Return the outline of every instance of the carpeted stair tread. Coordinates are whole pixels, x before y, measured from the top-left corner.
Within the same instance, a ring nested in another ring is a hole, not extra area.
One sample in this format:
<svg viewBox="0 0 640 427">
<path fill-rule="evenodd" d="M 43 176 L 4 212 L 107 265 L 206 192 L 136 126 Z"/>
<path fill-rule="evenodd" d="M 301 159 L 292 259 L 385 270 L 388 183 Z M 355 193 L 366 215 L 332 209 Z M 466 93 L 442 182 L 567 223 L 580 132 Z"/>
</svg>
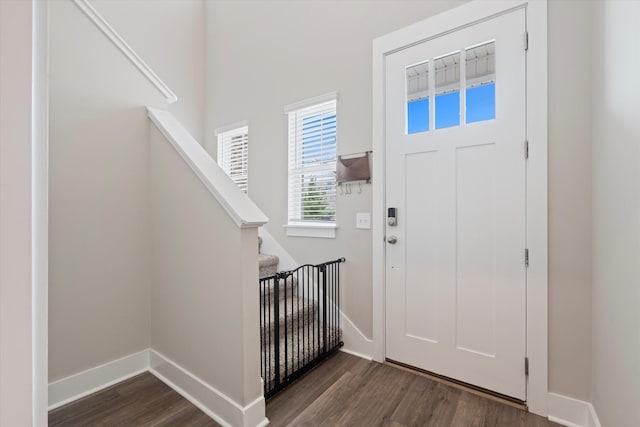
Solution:
<svg viewBox="0 0 640 427">
<path fill-rule="evenodd" d="M 286 297 L 290 300 L 292 296 L 297 296 L 298 292 L 298 279 L 294 276 L 288 276 L 283 283 L 283 279 L 278 279 L 278 296 L 281 301 Z M 264 298 L 269 298 L 268 301 L 261 301 L 261 304 L 273 304 L 276 284 L 275 278 L 261 281 L 261 295 L 264 295 Z"/>
<path fill-rule="evenodd" d="M 317 320 L 318 314 L 318 305 L 317 301 L 310 299 L 293 296 L 292 298 L 288 296 L 286 300 L 280 299 L 278 306 L 279 312 L 279 316 L 276 320 L 275 313 L 275 306 L 272 302 L 265 307 L 265 318 L 263 322 L 262 332 L 275 334 L 275 328 L 276 322 L 278 323 L 281 337 L 285 332 L 297 327 L 298 325 L 309 324 Z"/>
<path fill-rule="evenodd" d="M 263 277 L 270 276 L 276 274 L 279 261 L 278 257 L 274 255 L 264 254 L 259 254 L 258 259 L 259 257 L 259 277 Z"/>
<path fill-rule="evenodd" d="M 288 331 L 286 340 L 282 338 L 280 340 L 279 366 L 281 381 L 289 374 L 317 358 L 323 351 L 323 323 L 315 321 L 311 326 Z M 276 373 L 275 363 L 276 359 L 275 350 L 275 342 L 270 342 L 270 336 L 262 336 L 263 342 L 262 350 L 264 354 L 263 359 L 268 366 L 269 378 L 264 378 L 264 381 L 268 383 L 270 389 L 274 385 Z M 339 345 L 342 337 L 342 331 L 335 327 L 327 327 L 327 351 Z M 285 348 L 285 341 L 287 344 Z"/>
<path fill-rule="evenodd" d="M 266 254 L 259 254 L 259 265 L 260 267 L 273 266 L 273 265 L 277 266 L 279 260 L 278 256 L 274 255 Z"/>
</svg>

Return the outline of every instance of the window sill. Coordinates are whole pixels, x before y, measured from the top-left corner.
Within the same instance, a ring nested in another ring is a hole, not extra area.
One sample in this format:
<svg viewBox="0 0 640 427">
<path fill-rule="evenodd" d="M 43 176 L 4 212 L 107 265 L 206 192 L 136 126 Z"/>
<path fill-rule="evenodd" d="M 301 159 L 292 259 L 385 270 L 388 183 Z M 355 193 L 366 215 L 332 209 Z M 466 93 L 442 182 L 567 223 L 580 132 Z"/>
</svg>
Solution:
<svg viewBox="0 0 640 427">
<path fill-rule="evenodd" d="M 325 238 L 335 238 L 337 226 L 335 224 L 313 223 L 291 223 L 284 226 L 287 232 L 287 236 L 294 237 L 302 237 Z"/>
</svg>

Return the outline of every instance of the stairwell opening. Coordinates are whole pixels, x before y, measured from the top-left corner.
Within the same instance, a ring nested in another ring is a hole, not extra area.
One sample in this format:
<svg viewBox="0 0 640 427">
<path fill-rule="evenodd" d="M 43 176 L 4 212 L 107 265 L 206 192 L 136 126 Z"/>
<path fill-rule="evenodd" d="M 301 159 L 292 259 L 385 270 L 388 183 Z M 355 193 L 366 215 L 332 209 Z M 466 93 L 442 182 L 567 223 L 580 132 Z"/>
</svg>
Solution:
<svg viewBox="0 0 640 427">
<path fill-rule="evenodd" d="M 345 257 L 315 265 L 307 264 L 288 271 L 277 272 L 278 256 L 260 253 L 259 258 L 261 368 L 265 398 L 270 398 L 333 354 L 344 345 L 340 325 L 340 264 L 346 262 Z M 263 242 L 259 237 L 259 248 Z"/>
</svg>

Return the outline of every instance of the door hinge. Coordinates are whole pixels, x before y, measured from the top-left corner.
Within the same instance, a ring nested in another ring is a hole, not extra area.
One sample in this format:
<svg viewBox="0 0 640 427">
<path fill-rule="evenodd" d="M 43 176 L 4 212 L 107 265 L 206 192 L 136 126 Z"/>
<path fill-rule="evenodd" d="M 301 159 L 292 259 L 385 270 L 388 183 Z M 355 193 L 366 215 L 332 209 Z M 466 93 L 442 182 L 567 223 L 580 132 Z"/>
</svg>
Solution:
<svg viewBox="0 0 640 427">
<path fill-rule="evenodd" d="M 525 32 L 524 35 L 524 50 L 527 51 L 528 51 L 529 45 L 529 41 L 528 32 Z"/>
<path fill-rule="evenodd" d="M 524 144 L 524 155 L 525 159 L 528 159 L 529 157 L 529 143 L 527 139 Z"/>
<path fill-rule="evenodd" d="M 525 364 L 524 362 L 525 368 L 525 376 L 528 376 L 529 374 L 529 361 L 528 357 L 525 357 Z"/>
<path fill-rule="evenodd" d="M 525 250 L 525 267 L 529 268 L 529 252 L 528 248 L 526 249 Z"/>
</svg>

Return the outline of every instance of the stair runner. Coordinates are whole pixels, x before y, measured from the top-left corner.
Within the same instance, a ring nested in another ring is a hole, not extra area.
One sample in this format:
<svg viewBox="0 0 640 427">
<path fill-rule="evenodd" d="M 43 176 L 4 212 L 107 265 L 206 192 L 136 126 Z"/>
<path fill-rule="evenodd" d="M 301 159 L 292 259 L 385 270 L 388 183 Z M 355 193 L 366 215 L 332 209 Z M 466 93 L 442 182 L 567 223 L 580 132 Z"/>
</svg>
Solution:
<svg viewBox="0 0 640 427">
<path fill-rule="evenodd" d="M 266 284 L 266 289 L 262 292 L 260 304 L 265 308 L 262 313 L 261 341 L 263 355 L 263 359 L 267 365 L 267 374 L 270 378 L 264 378 L 268 391 L 274 388 L 276 377 L 276 342 L 279 341 L 279 359 L 280 382 L 284 382 L 287 377 L 300 370 L 323 353 L 323 320 L 318 306 L 318 302 L 309 295 L 310 289 L 299 289 L 298 279 L 292 275 L 283 280 L 279 280 L 278 299 L 278 307 L 279 315 L 277 320 L 275 314 L 275 279 L 269 279 Z M 259 253 L 259 277 L 263 278 L 277 274 L 278 256 Z M 336 346 L 341 339 L 342 331 L 335 327 L 328 327 L 326 347 L 331 348 Z M 275 336 L 276 323 L 279 328 L 279 340 Z M 263 239 L 259 237 L 259 250 Z"/>
</svg>

